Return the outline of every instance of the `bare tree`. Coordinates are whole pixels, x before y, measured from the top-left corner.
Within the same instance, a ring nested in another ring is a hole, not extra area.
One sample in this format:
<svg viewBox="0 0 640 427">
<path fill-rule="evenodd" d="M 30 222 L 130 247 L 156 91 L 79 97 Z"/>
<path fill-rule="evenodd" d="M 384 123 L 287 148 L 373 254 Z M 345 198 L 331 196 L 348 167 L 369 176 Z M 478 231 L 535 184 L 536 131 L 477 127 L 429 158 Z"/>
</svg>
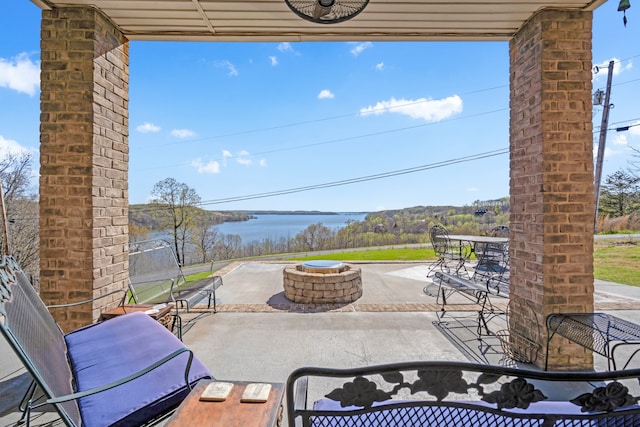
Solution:
<svg viewBox="0 0 640 427">
<path fill-rule="evenodd" d="M 218 240 L 214 248 L 214 259 L 219 260 L 224 260 L 236 258 L 240 256 L 241 248 L 242 244 L 242 240 L 240 236 L 235 234 L 222 234 L 222 238 Z"/>
<path fill-rule="evenodd" d="M 221 238 L 221 234 L 216 226 L 214 226 L 212 221 L 208 219 L 207 215 L 202 212 L 197 215 L 194 229 L 191 236 L 191 240 L 195 248 L 195 250 L 202 263 L 204 263 L 213 258 L 213 249 L 216 244 Z"/>
<path fill-rule="evenodd" d="M 640 178 L 640 149 L 636 148 L 637 147 L 630 146 L 630 147 L 634 152 L 632 155 L 634 159 L 629 161 L 629 172 L 635 177 L 636 177 Z"/>
<path fill-rule="evenodd" d="M 300 249 L 308 251 L 321 250 L 326 248 L 329 242 L 333 237 L 332 231 L 321 223 L 318 223 L 310 225 L 296 236 L 296 240 L 300 245 Z"/>
<path fill-rule="evenodd" d="M 137 242 L 147 240 L 149 239 L 149 230 L 147 227 L 136 224 L 129 222 L 129 242 Z"/>
<path fill-rule="evenodd" d="M 166 209 L 168 214 L 166 227 L 171 231 L 174 243 L 175 252 L 179 264 L 184 264 L 185 258 L 185 247 L 191 231 L 195 227 L 197 207 L 201 200 L 200 196 L 195 191 L 186 184 L 178 182 L 173 178 L 167 178 L 154 185 L 151 194 L 152 198 L 151 203 L 159 208 Z"/>
<path fill-rule="evenodd" d="M 38 276 L 39 268 L 39 228 L 38 223 L 39 213 L 36 191 L 31 187 L 32 171 L 32 155 L 26 151 L 16 153 L 10 153 L 0 157 L 0 179 L 2 183 L 3 194 L 8 222 L 9 242 L 12 254 L 22 267 L 26 271 L 33 276 Z M 3 252 L 5 242 L 3 241 Z"/>
</svg>

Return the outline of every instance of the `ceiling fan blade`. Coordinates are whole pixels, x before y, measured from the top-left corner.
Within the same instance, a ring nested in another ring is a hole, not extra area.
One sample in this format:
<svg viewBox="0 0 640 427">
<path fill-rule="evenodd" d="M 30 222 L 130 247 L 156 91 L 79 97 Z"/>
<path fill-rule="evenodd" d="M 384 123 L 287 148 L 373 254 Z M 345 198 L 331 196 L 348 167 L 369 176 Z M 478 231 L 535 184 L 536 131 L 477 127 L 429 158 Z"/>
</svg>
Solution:
<svg viewBox="0 0 640 427">
<path fill-rule="evenodd" d="M 323 6 L 318 2 L 315 7 L 313 15 L 314 20 L 315 19 L 319 19 L 327 15 L 331 12 L 332 6 L 326 7 Z"/>
</svg>

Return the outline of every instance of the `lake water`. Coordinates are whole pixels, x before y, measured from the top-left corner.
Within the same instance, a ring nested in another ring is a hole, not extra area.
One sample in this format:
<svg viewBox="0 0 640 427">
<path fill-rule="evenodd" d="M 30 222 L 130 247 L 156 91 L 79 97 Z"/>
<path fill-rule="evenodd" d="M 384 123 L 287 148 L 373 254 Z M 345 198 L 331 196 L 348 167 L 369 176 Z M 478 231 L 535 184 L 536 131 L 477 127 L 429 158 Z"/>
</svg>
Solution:
<svg viewBox="0 0 640 427">
<path fill-rule="evenodd" d="M 335 231 L 347 226 L 347 221 L 362 221 L 366 217 L 367 213 L 341 213 L 332 215 L 323 214 L 313 215 L 278 214 L 256 215 L 256 218 L 248 221 L 236 222 L 228 222 L 217 225 L 218 230 L 225 234 L 235 234 L 241 237 L 243 243 L 248 243 L 252 241 L 261 241 L 268 238 L 276 242 L 281 238 L 290 239 L 305 229 L 310 225 L 320 223 L 329 228 Z"/>
</svg>

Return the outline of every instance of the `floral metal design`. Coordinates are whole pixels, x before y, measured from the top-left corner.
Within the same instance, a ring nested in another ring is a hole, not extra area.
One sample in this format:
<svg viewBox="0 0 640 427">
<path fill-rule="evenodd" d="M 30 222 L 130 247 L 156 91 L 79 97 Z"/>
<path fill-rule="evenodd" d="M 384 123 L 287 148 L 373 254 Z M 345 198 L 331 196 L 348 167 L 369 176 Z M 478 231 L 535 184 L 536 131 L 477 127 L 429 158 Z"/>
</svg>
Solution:
<svg viewBox="0 0 640 427">
<path fill-rule="evenodd" d="M 475 383 L 466 381 L 463 377 L 463 371 L 459 370 L 446 369 L 444 370 L 417 370 L 418 379 L 411 383 L 406 382 L 401 372 L 389 372 L 380 375 L 386 382 L 395 386 L 389 391 L 380 390 L 376 383 L 362 377 L 356 377 L 353 381 L 345 383 L 341 388 L 335 389 L 325 397 L 340 402 L 342 407 L 355 406 L 369 408 L 376 402 L 383 402 L 390 399 L 402 389 L 408 389 L 412 395 L 419 392 L 425 392 L 432 396 L 438 401 L 442 401 L 451 393 L 468 394 L 470 390 L 476 390 L 483 401 L 494 404 L 500 409 L 520 408 L 525 410 L 532 403 L 547 399 L 545 395 L 521 377 L 501 385 L 500 389 L 487 393 L 484 389 L 485 385 L 495 383 L 504 376 L 484 373 L 478 376 Z"/>
<path fill-rule="evenodd" d="M 594 389 L 592 393 L 585 393 L 570 401 L 580 407 L 582 412 L 611 412 L 621 408 L 635 404 L 637 400 L 633 396 L 628 393 L 629 391 L 627 387 L 617 382 L 612 382 L 603 387 L 598 387 Z"/>
<path fill-rule="evenodd" d="M 389 399 L 391 394 L 378 389 L 375 383 L 362 377 L 357 377 L 351 382 L 345 383 L 342 388 L 335 389 L 325 397 L 340 402 L 342 407 L 351 406 L 371 407 L 374 402 L 381 402 Z"/>
<path fill-rule="evenodd" d="M 522 378 L 517 378 L 510 382 L 502 384 L 500 390 L 492 392 L 485 396 L 481 399 L 489 403 L 495 403 L 499 409 L 509 409 L 516 408 L 525 409 L 529 407 L 531 403 L 545 400 L 546 396 L 532 385 Z"/>
<path fill-rule="evenodd" d="M 465 394 L 470 386 L 466 382 L 462 377 L 462 371 L 437 371 L 419 370 L 418 373 L 419 380 L 413 383 L 410 387 L 412 393 L 424 391 L 435 397 L 438 401 L 442 401 L 450 392 Z"/>
</svg>

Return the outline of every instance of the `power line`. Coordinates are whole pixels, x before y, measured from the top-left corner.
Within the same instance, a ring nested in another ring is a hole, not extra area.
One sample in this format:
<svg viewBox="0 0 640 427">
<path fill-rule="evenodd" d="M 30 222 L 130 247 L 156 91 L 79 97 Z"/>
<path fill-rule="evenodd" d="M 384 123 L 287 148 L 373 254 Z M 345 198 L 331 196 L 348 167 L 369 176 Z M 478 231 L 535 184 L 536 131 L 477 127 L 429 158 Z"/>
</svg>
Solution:
<svg viewBox="0 0 640 427">
<path fill-rule="evenodd" d="M 509 153 L 509 149 L 507 148 L 472 155 L 419 166 L 360 177 L 314 185 L 254 194 L 217 199 L 201 202 L 198 206 L 203 206 L 256 199 L 276 196 L 321 189 L 347 185 L 381 179 L 396 176 L 419 172 L 431 169 L 439 168 L 455 164 L 473 161 L 505 154 Z"/>
<path fill-rule="evenodd" d="M 364 134 L 347 137 L 339 138 L 313 143 L 280 148 L 252 153 L 244 157 L 255 157 L 267 154 L 297 150 L 313 147 L 355 140 L 370 137 L 372 137 L 421 128 L 434 125 L 468 119 L 496 113 L 509 110 L 507 108 L 501 108 L 499 109 L 482 112 L 462 117 L 451 118 L 436 122 L 424 123 L 416 125 Z M 188 164 L 186 163 L 157 166 L 149 168 L 142 168 L 138 170 L 165 169 L 169 167 L 183 166 Z M 222 161 L 225 159 L 217 158 L 212 161 Z"/>
<path fill-rule="evenodd" d="M 356 112 L 310 120 L 265 127 L 233 132 L 225 134 L 217 135 L 208 137 L 198 138 L 161 144 L 154 146 L 153 149 L 159 147 L 211 140 L 256 133 L 299 126 L 316 123 L 351 117 L 356 117 L 363 114 L 360 112 Z M 405 108 L 408 106 L 416 105 L 432 101 L 431 99 L 426 99 L 400 105 L 386 107 L 375 110 L 378 111 L 390 111 L 396 109 Z M 468 95 L 501 89 L 510 86 L 508 85 L 507 84 L 460 93 L 461 96 Z"/>
</svg>

